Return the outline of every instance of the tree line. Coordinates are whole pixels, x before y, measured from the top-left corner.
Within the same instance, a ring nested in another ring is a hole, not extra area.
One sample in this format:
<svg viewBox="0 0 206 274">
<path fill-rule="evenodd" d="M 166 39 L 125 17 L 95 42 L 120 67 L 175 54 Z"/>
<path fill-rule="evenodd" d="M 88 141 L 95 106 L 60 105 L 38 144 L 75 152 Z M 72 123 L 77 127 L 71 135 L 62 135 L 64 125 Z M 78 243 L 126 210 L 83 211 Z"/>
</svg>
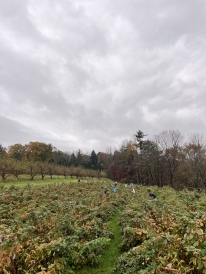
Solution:
<svg viewBox="0 0 206 274">
<path fill-rule="evenodd" d="M 189 135 L 188 141 L 184 141 L 184 136 L 177 130 L 162 131 L 160 134 L 154 136 L 153 140 L 146 139 L 147 135 L 140 130 L 136 132 L 131 140 L 127 140 L 123 142 L 119 149 L 114 152 L 112 164 L 110 166 L 108 172 L 111 178 L 128 182 L 132 181 L 135 183 L 146 185 L 156 185 L 162 187 L 168 185 L 174 188 L 179 189 L 183 187 L 199 189 L 206 189 L 206 144 L 202 135 L 196 133 Z"/>
<path fill-rule="evenodd" d="M 132 183 L 147 185 L 156 185 L 160 187 L 167 185 L 177 189 L 184 187 L 200 189 L 206 188 L 206 143 L 202 135 L 195 133 L 190 135 L 186 142 L 184 136 L 177 130 L 162 131 L 160 134 L 155 135 L 152 140 L 148 139 L 146 134 L 139 130 L 128 140 L 124 140 L 118 149 L 105 152 L 100 152 L 96 153 L 93 149 L 90 155 L 86 155 L 79 148 L 76 152 L 70 153 L 62 152 L 51 145 L 39 142 L 31 142 L 25 145 L 17 144 L 12 145 L 7 148 L 0 145 L 0 169 L 2 180 L 11 173 L 16 177 L 23 172 L 27 172 L 31 177 L 35 174 L 41 174 L 43 180 L 45 175 L 62 174 L 65 176 L 81 176 L 90 173 L 91 176 L 98 176 L 102 171 L 111 179 L 124 183 Z"/>
<path fill-rule="evenodd" d="M 15 144 L 8 147 L 9 148 L 3 147 L 0 143 L 0 158 L 7 159 L 5 158 L 13 159 L 17 161 L 25 161 L 44 162 L 53 163 L 62 166 L 82 166 L 86 168 L 98 169 L 97 162 L 97 156 L 94 150 L 91 153 L 91 155 L 84 155 L 82 151 L 79 148 L 76 152 L 70 153 L 63 152 L 55 148 L 52 144 L 48 144 L 41 142 L 31 142 L 25 145 L 19 144 Z"/>
<path fill-rule="evenodd" d="M 94 150 L 91 153 L 91 155 L 84 155 L 82 151 L 79 148 L 76 152 L 70 153 L 66 153 L 56 149 L 52 144 L 48 144 L 40 142 L 31 142 L 25 145 L 19 144 L 15 144 L 8 147 L 9 148 L 3 147 L 0 143 L 0 175 L 3 181 L 12 175 L 18 179 L 20 175 L 25 174 L 29 175 L 32 181 L 35 177 L 35 176 L 40 175 L 43 180 L 47 174 L 51 179 L 55 175 L 71 176 L 82 177 L 100 177 L 103 170 L 102 163 L 98 164 L 98 160 L 97 155 Z"/>
</svg>

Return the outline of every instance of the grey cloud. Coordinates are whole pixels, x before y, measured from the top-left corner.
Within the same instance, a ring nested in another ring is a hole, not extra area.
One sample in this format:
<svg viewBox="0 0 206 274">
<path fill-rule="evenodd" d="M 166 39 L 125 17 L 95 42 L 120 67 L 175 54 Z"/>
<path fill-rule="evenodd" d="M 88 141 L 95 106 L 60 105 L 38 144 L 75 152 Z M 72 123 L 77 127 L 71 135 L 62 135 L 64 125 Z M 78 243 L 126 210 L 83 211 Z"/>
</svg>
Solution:
<svg viewBox="0 0 206 274">
<path fill-rule="evenodd" d="M 196 131 L 204 134 L 205 122 L 201 117 L 205 117 L 206 57 L 205 50 L 206 42 L 205 1 L 201 0 L 194 1 L 160 0 L 151 1 L 145 0 L 96 1 L 86 0 L 70 1 L 44 0 L 30 1 L 20 0 L 17 4 L 9 0 L 0 3 L 0 12 L 2 24 L 0 50 L 1 59 L 0 70 L 0 88 L 1 98 L 0 119 L 3 132 L 1 143 L 6 144 L 30 142 L 31 140 L 46 141 L 65 151 L 72 151 L 80 148 L 86 151 L 97 150 L 105 150 L 107 146 L 117 147 L 124 139 L 128 139 L 139 129 L 152 136 L 166 129 L 178 129 L 185 134 Z M 12 129 L 15 134 L 9 134 Z"/>
<path fill-rule="evenodd" d="M 45 41 L 46 39 L 37 31 L 35 27 L 30 20 L 28 14 L 28 1 L 23 0 L 15 1 L 9 0 L 5 2 L 4 1 L 0 3 L 0 12 L 2 27 L 2 31 L 7 32 L 8 38 L 9 38 L 16 42 L 16 44 L 20 44 L 25 41 L 25 40 L 32 41 L 34 44 L 36 39 L 38 40 Z"/>
<path fill-rule="evenodd" d="M 206 30 L 206 17 L 205 19 L 206 4 L 204 0 L 193 1 L 191 0 L 182 0 L 184 1 L 172 0 L 166 1 L 162 0 L 152 1 L 152 2 L 148 0 L 144 1 L 121 1 L 120 5 L 113 4 L 113 13 L 117 15 L 121 14 L 121 15 L 129 20 L 133 25 L 136 29 L 140 36 L 143 43 L 149 47 L 158 46 L 156 47 L 167 45 L 173 43 L 180 37 L 186 33 L 193 36 L 197 37 L 204 34 Z"/>
<path fill-rule="evenodd" d="M 1 142 L 3 146 L 8 146 L 17 143 L 25 144 L 29 142 L 30 139 L 30 141 L 35 140 L 35 136 L 38 140 L 39 137 L 37 133 L 37 136 L 32 129 L 33 128 L 27 128 L 18 122 L 12 120 L 2 116 L 0 116 L 0 124 L 1 132 L 0 136 Z"/>
</svg>

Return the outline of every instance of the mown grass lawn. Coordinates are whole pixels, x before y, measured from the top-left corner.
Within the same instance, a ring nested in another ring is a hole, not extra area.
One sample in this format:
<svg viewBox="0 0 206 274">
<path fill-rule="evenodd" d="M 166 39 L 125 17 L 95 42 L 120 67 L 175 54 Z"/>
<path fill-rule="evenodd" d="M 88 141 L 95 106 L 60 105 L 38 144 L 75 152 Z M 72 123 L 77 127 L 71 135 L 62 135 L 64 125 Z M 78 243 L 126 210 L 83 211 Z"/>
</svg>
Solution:
<svg viewBox="0 0 206 274">
<path fill-rule="evenodd" d="M 34 186 L 46 185 L 51 184 L 71 183 L 78 183 L 78 180 L 80 179 L 81 182 L 85 182 L 85 184 L 87 184 L 86 181 L 87 179 L 88 183 L 95 182 L 97 183 L 112 182 L 110 179 L 106 178 L 99 178 L 101 179 L 94 178 L 84 179 L 86 178 L 78 178 L 74 176 L 72 177 L 57 176 L 52 179 L 50 179 L 49 175 L 47 178 L 46 175 L 44 180 L 42 180 L 40 176 L 36 176 L 34 180 L 30 180 L 30 179 L 26 177 L 22 177 L 18 180 L 12 180 L 10 181 L 8 180 L 4 182 L 2 181 L 0 181 L 0 186 L 7 187 L 15 186 L 22 187 L 29 185 Z"/>
</svg>

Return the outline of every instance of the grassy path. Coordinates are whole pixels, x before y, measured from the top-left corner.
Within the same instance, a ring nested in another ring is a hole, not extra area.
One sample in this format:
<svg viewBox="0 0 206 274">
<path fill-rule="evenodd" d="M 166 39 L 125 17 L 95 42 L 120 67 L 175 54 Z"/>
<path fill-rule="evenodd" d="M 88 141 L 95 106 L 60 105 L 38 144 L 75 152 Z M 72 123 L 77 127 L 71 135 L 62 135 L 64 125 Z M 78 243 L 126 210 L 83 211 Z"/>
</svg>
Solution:
<svg viewBox="0 0 206 274">
<path fill-rule="evenodd" d="M 102 262 L 98 268 L 85 267 L 79 270 L 74 271 L 77 274 L 95 274 L 99 273 L 106 274 L 111 274 L 113 269 L 114 269 L 116 260 L 121 254 L 118 248 L 121 242 L 121 238 L 120 227 L 118 224 L 118 220 L 120 216 L 120 212 L 118 212 L 112 219 L 109 224 L 109 228 L 114 235 L 114 237 L 110 242 L 109 246 L 107 247 L 103 256 L 102 257 Z"/>
<path fill-rule="evenodd" d="M 65 178 L 64 176 L 54 177 L 51 180 L 48 176 L 43 180 L 39 177 L 41 176 L 36 176 L 33 181 L 28 178 L 21 178 L 20 176 L 19 180 L 8 181 L 2 182 L 4 181 L 0 180 L 0 187 L 6 187 L 8 188 L 13 186 L 20 187 L 24 187 L 29 185 L 32 186 L 39 186 L 52 184 L 71 183 L 78 183 L 78 179 L 75 177 L 69 177 Z M 98 178 L 91 179 L 93 178 L 89 178 L 88 181 L 90 183 L 97 183 L 102 182 L 100 183 L 109 182 L 113 182 L 109 179 L 107 178 L 103 178 L 97 179 Z M 85 178 L 81 178 L 80 176 L 81 182 L 81 183 L 85 184 Z"/>
</svg>

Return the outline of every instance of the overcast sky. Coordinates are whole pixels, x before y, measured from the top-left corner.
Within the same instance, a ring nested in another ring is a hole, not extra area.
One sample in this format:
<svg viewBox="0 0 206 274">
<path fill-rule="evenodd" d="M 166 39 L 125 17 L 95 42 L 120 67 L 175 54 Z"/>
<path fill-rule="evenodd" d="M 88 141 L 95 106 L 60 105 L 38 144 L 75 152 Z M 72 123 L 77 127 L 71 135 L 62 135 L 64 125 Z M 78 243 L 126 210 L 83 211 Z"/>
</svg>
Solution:
<svg viewBox="0 0 206 274">
<path fill-rule="evenodd" d="M 143 131 L 150 139 L 164 130 L 179 130 L 185 137 L 194 132 L 203 134 L 206 138 L 206 0 L 63 0 L 6 0 L 0 3 L 0 143 L 6 147 L 17 143 L 26 144 L 32 141 L 50 143 L 62 151 L 72 152 L 80 148 L 83 152 L 104 151 L 109 147 L 116 148 L 126 139 L 130 139 L 133 134 L 139 130 Z"/>
</svg>

